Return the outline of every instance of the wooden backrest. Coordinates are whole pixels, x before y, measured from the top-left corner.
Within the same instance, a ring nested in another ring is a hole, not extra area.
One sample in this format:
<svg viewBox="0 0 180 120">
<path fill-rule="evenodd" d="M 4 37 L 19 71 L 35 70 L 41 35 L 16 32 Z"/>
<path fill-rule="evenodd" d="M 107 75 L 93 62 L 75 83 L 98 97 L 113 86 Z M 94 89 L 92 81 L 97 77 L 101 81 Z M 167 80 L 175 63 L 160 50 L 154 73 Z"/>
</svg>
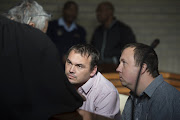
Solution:
<svg viewBox="0 0 180 120">
<path fill-rule="evenodd" d="M 130 90 L 127 88 L 122 86 L 122 85 L 119 79 L 119 74 L 117 73 L 102 73 L 104 77 L 112 82 L 117 89 L 120 94 L 130 95 L 129 94 Z M 167 82 L 173 86 L 180 91 L 180 76 L 179 74 L 175 74 L 166 72 L 160 72 L 160 74 L 162 74 L 166 82 Z"/>
</svg>

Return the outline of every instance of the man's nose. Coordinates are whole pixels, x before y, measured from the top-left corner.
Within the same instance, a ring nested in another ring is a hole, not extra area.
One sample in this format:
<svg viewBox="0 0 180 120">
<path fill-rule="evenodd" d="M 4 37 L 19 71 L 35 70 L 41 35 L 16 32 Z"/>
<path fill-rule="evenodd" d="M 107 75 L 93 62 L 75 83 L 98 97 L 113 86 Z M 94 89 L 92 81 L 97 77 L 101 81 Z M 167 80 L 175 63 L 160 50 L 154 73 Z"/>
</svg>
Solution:
<svg viewBox="0 0 180 120">
<path fill-rule="evenodd" d="M 73 65 L 71 66 L 69 71 L 72 73 L 76 72 L 75 71 L 75 66 Z"/>
<path fill-rule="evenodd" d="M 117 72 L 122 72 L 122 68 L 120 63 L 116 69 Z"/>
</svg>

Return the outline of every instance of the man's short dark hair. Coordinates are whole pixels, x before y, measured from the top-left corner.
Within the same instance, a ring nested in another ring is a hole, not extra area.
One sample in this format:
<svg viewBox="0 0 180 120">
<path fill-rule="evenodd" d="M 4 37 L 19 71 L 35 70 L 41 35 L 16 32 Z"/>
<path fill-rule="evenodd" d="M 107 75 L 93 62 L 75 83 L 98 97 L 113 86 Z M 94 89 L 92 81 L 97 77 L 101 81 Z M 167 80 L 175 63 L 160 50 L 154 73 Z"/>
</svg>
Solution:
<svg viewBox="0 0 180 120">
<path fill-rule="evenodd" d="M 106 1 L 99 3 L 98 6 L 101 5 L 107 6 L 105 7 L 112 11 L 113 14 L 115 10 L 113 3 L 112 5 L 112 3 L 108 1 Z"/>
<path fill-rule="evenodd" d="M 91 59 L 90 68 L 92 71 L 93 69 L 96 65 L 98 65 L 100 53 L 99 52 L 93 45 L 87 44 L 78 44 L 73 46 L 68 50 L 67 57 L 72 50 L 74 50 L 76 54 L 77 53 L 81 54 L 81 56 L 85 56 L 89 57 L 90 55 Z"/>
<path fill-rule="evenodd" d="M 132 43 L 125 45 L 123 49 L 122 50 L 123 53 L 123 50 L 129 47 L 134 48 L 135 48 L 134 51 L 134 59 L 136 63 L 136 66 L 140 66 L 142 62 L 145 55 L 148 51 L 148 54 L 146 58 L 145 57 L 143 64 L 144 62 L 147 66 L 147 70 L 154 78 L 158 76 L 159 75 L 158 66 L 158 58 L 156 52 L 155 53 L 154 49 L 147 45 L 140 43 Z"/>
<path fill-rule="evenodd" d="M 64 5 L 63 10 L 64 10 L 68 8 L 72 5 L 75 5 L 78 11 L 78 4 L 76 2 L 72 1 L 67 1 Z"/>
</svg>

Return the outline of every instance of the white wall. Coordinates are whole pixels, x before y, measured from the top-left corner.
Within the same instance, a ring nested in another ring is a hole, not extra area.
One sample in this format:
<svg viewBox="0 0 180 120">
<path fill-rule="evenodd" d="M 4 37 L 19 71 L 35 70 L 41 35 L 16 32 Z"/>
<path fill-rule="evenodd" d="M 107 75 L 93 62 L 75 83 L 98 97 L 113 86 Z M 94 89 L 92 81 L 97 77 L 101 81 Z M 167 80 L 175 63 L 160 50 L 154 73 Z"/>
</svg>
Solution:
<svg viewBox="0 0 180 120">
<path fill-rule="evenodd" d="M 156 38 L 160 38 L 160 43 L 155 50 L 159 57 L 159 70 L 162 71 L 176 73 L 180 74 L 180 36 L 180 0 L 110 0 L 115 6 L 116 11 L 115 14 L 116 17 L 127 24 L 133 29 L 136 36 L 138 42 L 141 42 L 150 45 L 152 41 Z M 77 22 L 85 27 L 87 31 L 87 41 L 89 42 L 93 31 L 98 24 L 96 20 L 95 14 L 95 10 L 99 2 L 104 0 L 75 0 L 79 5 L 80 8 L 79 15 Z M 61 10 L 63 5 L 66 0 L 36 0 L 41 4 L 42 4 L 47 11 L 53 14 L 53 20 L 61 16 Z M 0 12 L 4 11 L 10 8 L 11 6 L 16 4 L 18 0 L 0 0 Z"/>
</svg>

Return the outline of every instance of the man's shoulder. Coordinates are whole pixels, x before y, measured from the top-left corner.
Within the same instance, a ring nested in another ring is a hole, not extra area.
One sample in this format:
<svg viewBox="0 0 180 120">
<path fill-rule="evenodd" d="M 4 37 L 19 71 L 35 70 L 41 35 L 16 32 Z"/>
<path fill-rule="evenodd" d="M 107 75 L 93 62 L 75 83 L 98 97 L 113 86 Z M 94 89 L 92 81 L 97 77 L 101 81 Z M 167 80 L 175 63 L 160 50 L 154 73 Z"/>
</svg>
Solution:
<svg viewBox="0 0 180 120">
<path fill-rule="evenodd" d="M 116 21 L 113 26 L 118 28 L 131 29 L 129 25 L 119 20 L 116 20 Z"/>
<path fill-rule="evenodd" d="M 102 87 L 100 88 L 99 86 L 99 89 L 104 89 L 105 91 L 114 92 L 112 91 L 117 91 L 117 90 L 113 84 L 107 79 L 99 72 L 97 73 L 98 85 Z"/>
<path fill-rule="evenodd" d="M 162 85 L 160 86 L 164 88 L 164 91 L 168 92 L 166 93 L 169 94 L 170 93 L 172 95 L 178 95 L 180 98 L 180 91 L 179 91 L 173 86 L 165 81 L 163 81 Z M 161 89 L 160 87 L 159 89 Z"/>
<path fill-rule="evenodd" d="M 158 98 L 163 98 L 164 100 L 168 100 L 169 101 L 174 100 L 178 98 L 180 98 L 180 91 L 179 91 L 174 87 L 165 81 L 163 81 L 157 88 L 154 95 L 156 98 L 160 97 Z"/>
<path fill-rule="evenodd" d="M 48 22 L 49 24 L 48 25 L 48 29 L 55 29 L 59 27 L 58 22 L 58 20 L 56 19 L 54 20 L 52 20 Z"/>
<path fill-rule="evenodd" d="M 180 98 L 180 92 L 174 87 L 167 83 L 168 82 L 163 81 L 158 87 L 154 93 L 151 99 L 150 99 L 153 104 L 152 103 L 152 108 L 156 110 L 165 111 L 173 111 L 178 112 L 179 115 L 180 108 L 179 110 L 180 106 L 180 102 L 179 104 Z"/>
<path fill-rule="evenodd" d="M 38 41 L 36 40 L 40 41 L 43 40 L 41 41 L 49 40 L 49 39 L 45 33 L 44 33 L 40 30 L 36 28 L 29 25 L 20 23 L 15 21 L 9 20 L 7 21 L 9 21 L 7 25 L 6 23 L 7 27 L 10 27 L 12 31 L 16 32 L 13 34 L 16 34 L 16 36 L 21 37 L 25 39 L 26 37 L 26 41 Z"/>
<path fill-rule="evenodd" d="M 49 24 L 58 24 L 58 20 L 56 19 L 49 21 Z"/>
<path fill-rule="evenodd" d="M 76 23 L 77 29 L 81 31 L 85 31 L 84 32 L 86 31 L 84 27 Z"/>
</svg>

